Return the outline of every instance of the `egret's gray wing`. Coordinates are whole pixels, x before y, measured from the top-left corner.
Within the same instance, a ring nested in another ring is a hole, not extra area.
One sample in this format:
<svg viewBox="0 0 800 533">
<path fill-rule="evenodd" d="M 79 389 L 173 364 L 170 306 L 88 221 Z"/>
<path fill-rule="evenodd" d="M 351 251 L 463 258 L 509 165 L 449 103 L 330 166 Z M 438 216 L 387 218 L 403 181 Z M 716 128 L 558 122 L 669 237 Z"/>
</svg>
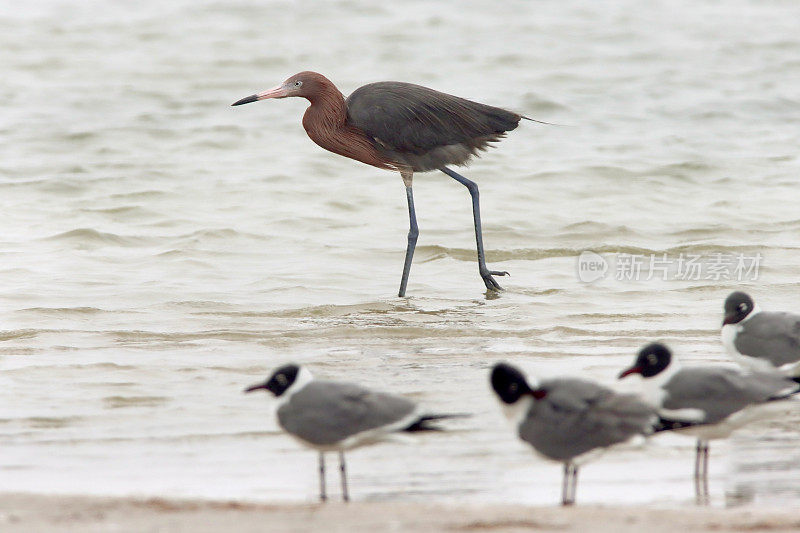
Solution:
<svg viewBox="0 0 800 533">
<path fill-rule="evenodd" d="M 379 82 L 366 85 L 353 92 L 346 100 L 349 124 L 361 130 L 374 141 L 378 149 L 389 153 L 393 158 L 404 160 L 418 171 L 430 170 L 459 158 L 467 159 L 478 150 L 485 149 L 488 143 L 502 138 L 505 132 L 516 128 L 521 118 L 518 114 L 499 108 L 471 101 L 414 84 L 399 82 Z"/>
<path fill-rule="evenodd" d="M 541 388 L 547 392 L 545 397 L 534 401 L 525 419 L 519 426 L 519 437 L 528 442 L 538 451 L 551 459 L 565 461 L 596 448 L 605 447 L 625 441 L 638 434 L 650 434 L 657 418 L 655 410 L 635 395 L 616 393 L 610 389 L 594 383 L 575 379 L 563 378 L 542 382 Z"/>
<path fill-rule="evenodd" d="M 318 446 L 334 445 L 353 435 L 399 422 L 413 413 L 416 407 L 413 402 L 405 398 L 393 395 L 375 392 L 353 384 L 321 381 L 313 381 L 292 396 L 290 401 L 278 408 L 278 421 L 285 430 L 301 439 Z"/>
<path fill-rule="evenodd" d="M 740 324 L 740 329 L 734 340 L 734 346 L 741 354 L 767 360 L 775 367 L 779 367 L 800 361 L 800 316 L 795 314 L 779 312 L 760 312 Z"/>
<path fill-rule="evenodd" d="M 676 373 L 663 387 L 667 394 L 662 403 L 662 407 L 673 412 L 669 418 L 682 419 L 675 412 L 682 410 L 696 410 L 706 415 L 702 420 L 695 419 L 689 420 L 712 424 L 717 423 L 745 407 L 785 396 L 798 388 L 797 384 L 777 374 L 765 373 L 742 373 L 730 368 L 710 367 L 693 367 L 683 369 Z"/>
</svg>

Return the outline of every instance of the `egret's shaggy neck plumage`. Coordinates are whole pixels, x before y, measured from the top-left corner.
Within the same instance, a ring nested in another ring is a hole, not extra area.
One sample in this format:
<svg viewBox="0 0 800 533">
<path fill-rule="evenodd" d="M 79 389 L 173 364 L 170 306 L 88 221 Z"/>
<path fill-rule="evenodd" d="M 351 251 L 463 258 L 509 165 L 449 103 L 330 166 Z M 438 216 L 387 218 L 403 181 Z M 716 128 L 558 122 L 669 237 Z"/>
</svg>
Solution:
<svg viewBox="0 0 800 533">
<path fill-rule="evenodd" d="M 379 168 L 388 169 L 394 168 L 390 161 L 381 156 L 372 143 L 361 131 L 347 124 L 347 108 L 344 97 L 332 82 L 323 76 L 316 73 L 310 88 L 302 94 L 311 104 L 306 111 L 303 117 L 302 124 L 308 135 L 316 144 L 329 151 Z"/>
</svg>

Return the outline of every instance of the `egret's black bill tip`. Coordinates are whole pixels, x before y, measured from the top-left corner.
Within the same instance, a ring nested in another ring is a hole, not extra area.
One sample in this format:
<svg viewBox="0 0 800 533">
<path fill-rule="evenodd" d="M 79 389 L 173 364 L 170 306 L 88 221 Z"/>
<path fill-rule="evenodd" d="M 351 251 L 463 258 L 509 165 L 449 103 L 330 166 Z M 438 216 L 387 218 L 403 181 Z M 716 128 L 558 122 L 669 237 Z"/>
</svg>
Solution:
<svg viewBox="0 0 800 533">
<path fill-rule="evenodd" d="M 258 98 L 256 94 L 249 96 L 241 99 L 230 105 L 235 106 L 236 106 L 254 102 L 258 100 Z"/>
</svg>

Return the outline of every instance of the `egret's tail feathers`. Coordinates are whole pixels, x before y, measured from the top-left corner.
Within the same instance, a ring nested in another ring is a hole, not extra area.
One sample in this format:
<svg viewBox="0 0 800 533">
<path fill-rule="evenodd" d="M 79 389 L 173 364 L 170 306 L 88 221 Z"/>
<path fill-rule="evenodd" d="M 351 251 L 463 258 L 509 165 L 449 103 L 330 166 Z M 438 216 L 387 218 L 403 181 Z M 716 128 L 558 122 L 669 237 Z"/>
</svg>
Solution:
<svg viewBox="0 0 800 533">
<path fill-rule="evenodd" d="M 542 124 L 549 125 L 565 127 L 567 127 L 568 126 L 562 124 L 552 123 L 535 119 L 522 115 L 521 118 L 527 120 Z"/>
</svg>

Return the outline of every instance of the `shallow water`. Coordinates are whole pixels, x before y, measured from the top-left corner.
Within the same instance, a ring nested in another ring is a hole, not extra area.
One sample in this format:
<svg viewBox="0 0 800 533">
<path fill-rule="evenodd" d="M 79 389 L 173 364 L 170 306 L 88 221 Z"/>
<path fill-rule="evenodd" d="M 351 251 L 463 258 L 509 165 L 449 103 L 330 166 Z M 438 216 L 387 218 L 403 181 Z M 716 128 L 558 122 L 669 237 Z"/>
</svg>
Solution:
<svg viewBox="0 0 800 533">
<path fill-rule="evenodd" d="M 560 467 L 537 460 L 517 441 L 488 390 L 487 371 L 496 360 L 509 360 L 534 375 L 576 374 L 610 383 L 643 342 L 662 338 L 689 361 L 725 361 L 719 338 L 722 302 L 729 291 L 744 286 L 767 309 L 798 309 L 798 179 L 800 132 L 800 7 L 793 2 L 715 2 L 562 2 L 434 3 L 145 1 L 138 4 L 46 1 L 29 6 L 0 2 L 0 49 L 4 50 L 0 134 L 0 490 L 313 500 L 316 493 L 316 457 L 279 433 L 266 398 L 241 395 L 241 390 L 287 360 L 307 364 L 318 375 L 405 393 L 436 410 L 475 413 L 451 434 L 426 435 L 414 444 L 385 444 L 352 453 L 349 460 L 353 498 L 370 500 L 421 499 L 554 503 L 560 486 Z M 408 225 L 402 183 L 397 176 L 322 151 L 307 138 L 299 122 L 306 103 L 291 99 L 231 108 L 228 104 L 307 68 L 327 74 L 345 94 L 370 81 L 393 79 L 415 82 L 566 126 L 526 123 L 462 173 L 479 182 L 489 267 L 510 272 L 500 296 L 486 295 L 476 269 L 469 199 L 464 188 L 440 173 L 417 175 L 414 184 L 421 232 L 406 299 L 396 298 Z M 692 440 L 666 434 L 647 445 L 611 452 L 581 471 L 579 502 L 691 502 Z M 717 500 L 748 482 L 762 503 L 771 501 L 769 469 L 742 470 L 735 442 L 712 446 L 712 490 Z M 770 424 L 753 465 L 782 449 L 768 444 L 796 427 L 797 412 Z M 580 282 L 578 256 L 589 249 L 608 261 L 605 279 Z M 709 269 L 718 257 L 758 261 L 756 273 Z M 705 270 L 681 277 L 678 262 L 697 256 Z M 644 263 L 639 273 L 625 266 L 633 257 Z M 669 269 L 648 271 L 661 258 Z M 618 386 L 635 391 L 635 380 Z"/>
</svg>

